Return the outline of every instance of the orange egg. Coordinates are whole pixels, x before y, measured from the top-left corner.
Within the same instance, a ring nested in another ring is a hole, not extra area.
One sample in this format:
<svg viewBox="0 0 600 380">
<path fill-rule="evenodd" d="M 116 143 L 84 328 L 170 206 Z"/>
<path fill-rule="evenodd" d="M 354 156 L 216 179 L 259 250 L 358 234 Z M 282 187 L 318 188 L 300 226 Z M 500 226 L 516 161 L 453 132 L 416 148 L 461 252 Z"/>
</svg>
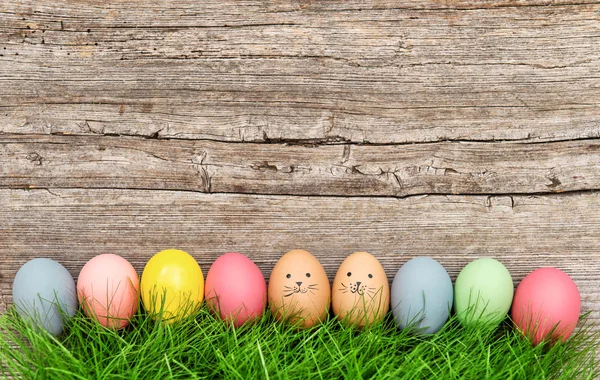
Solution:
<svg viewBox="0 0 600 380">
<path fill-rule="evenodd" d="M 328 278 L 318 259 L 305 250 L 292 250 L 281 257 L 271 272 L 268 289 L 268 295 L 271 310 L 276 319 L 304 328 L 309 328 L 326 319 L 330 306 L 330 286 Z"/>
<path fill-rule="evenodd" d="M 334 279 L 332 294 L 332 303 L 333 311 L 339 320 L 358 327 L 362 327 L 381 320 L 389 309 L 390 297 L 390 291 L 388 279 L 382 266 L 377 259 L 367 252 L 356 252 L 347 257 L 342 263 Z"/>
</svg>

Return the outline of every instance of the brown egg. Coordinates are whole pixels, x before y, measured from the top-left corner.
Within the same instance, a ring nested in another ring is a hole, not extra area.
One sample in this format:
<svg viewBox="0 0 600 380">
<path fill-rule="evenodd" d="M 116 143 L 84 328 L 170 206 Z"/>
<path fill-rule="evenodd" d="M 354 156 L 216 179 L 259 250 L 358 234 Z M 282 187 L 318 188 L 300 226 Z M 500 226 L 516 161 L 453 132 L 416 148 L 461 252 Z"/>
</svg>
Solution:
<svg viewBox="0 0 600 380">
<path fill-rule="evenodd" d="M 276 319 L 301 327 L 307 328 L 325 320 L 330 307 L 330 286 L 328 278 L 319 261 L 311 254 L 304 250 L 292 250 L 281 257 L 271 272 L 268 288 L 268 296 L 271 310 Z"/>
<path fill-rule="evenodd" d="M 390 298 L 390 291 L 388 279 L 382 266 L 377 259 L 367 252 L 356 252 L 347 257 L 342 263 L 336 274 L 333 284 L 332 299 L 333 311 L 337 318 L 352 325 L 360 327 L 382 320 L 389 308 Z"/>
</svg>

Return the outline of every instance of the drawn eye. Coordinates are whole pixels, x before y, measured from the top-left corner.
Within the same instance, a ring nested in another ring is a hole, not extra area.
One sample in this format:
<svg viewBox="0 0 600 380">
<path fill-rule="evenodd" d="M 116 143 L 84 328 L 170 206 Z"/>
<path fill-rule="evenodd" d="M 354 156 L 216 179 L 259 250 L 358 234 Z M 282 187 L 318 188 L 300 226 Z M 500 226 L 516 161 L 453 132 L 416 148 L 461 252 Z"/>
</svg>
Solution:
<svg viewBox="0 0 600 380">
<path fill-rule="evenodd" d="M 348 272 L 347 275 L 349 277 L 353 274 L 350 272 Z"/>
<path fill-rule="evenodd" d="M 373 275 L 372 274 L 368 274 L 369 279 L 370 278 L 373 278 Z"/>
<path fill-rule="evenodd" d="M 291 278 L 291 274 L 287 274 L 286 277 L 286 278 L 290 279 L 288 278 Z"/>
<path fill-rule="evenodd" d="M 311 274 L 310 276 L 310 273 L 306 273 L 306 277 L 310 278 Z"/>
</svg>

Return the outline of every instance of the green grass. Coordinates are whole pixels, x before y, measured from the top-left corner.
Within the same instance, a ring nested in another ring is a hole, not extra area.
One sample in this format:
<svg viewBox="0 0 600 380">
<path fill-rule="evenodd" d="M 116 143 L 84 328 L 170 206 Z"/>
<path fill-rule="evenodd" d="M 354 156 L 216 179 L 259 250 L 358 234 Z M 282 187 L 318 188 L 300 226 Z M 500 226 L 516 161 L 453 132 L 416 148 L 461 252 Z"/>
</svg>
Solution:
<svg viewBox="0 0 600 380">
<path fill-rule="evenodd" d="M 106 329 L 79 313 L 70 322 L 63 336 L 56 338 L 31 326 L 18 317 L 14 309 L 0 317 L 0 347 L 1 375 L 34 379 L 185 379 L 208 378 L 247 379 L 265 378 L 270 379 L 290 378 L 295 379 L 384 378 L 403 379 L 546 379 L 550 378 L 579 379 L 592 379 L 600 376 L 597 350 L 600 340 L 599 333 L 582 319 L 579 330 L 565 343 L 534 347 L 506 322 L 497 328 L 463 328 L 454 318 L 438 333 L 432 336 L 419 336 L 397 329 L 390 317 L 384 322 L 361 331 L 342 325 L 334 319 L 308 330 L 298 330 L 276 323 L 269 314 L 254 325 L 233 329 L 211 315 L 203 308 L 196 316 L 175 324 L 158 323 L 140 312 L 128 327 L 117 332 Z"/>
</svg>

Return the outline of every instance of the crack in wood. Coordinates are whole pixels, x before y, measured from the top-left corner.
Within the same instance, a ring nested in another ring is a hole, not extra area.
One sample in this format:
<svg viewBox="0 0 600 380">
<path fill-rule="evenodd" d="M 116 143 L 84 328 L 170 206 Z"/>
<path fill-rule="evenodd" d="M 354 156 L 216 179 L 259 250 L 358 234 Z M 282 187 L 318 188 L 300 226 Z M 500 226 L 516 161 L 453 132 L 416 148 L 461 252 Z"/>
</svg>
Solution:
<svg viewBox="0 0 600 380">
<path fill-rule="evenodd" d="M 193 166 L 195 170 L 196 174 L 200 179 L 200 192 L 207 193 L 212 193 L 212 179 L 210 175 L 204 162 L 207 156 L 207 152 L 203 150 L 198 152 L 191 160 Z"/>
<path fill-rule="evenodd" d="M 305 198 L 309 197 L 314 198 L 369 199 L 367 198 L 380 199 L 395 199 L 399 200 L 414 199 L 418 199 L 426 197 L 454 197 L 458 198 L 473 197 L 479 197 L 487 199 L 493 199 L 496 197 L 513 197 L 512 205 L 515 206 L 514 197 L 563 197 L 578 196 L 582 194 L 600 194 L 600 188 L 580 190 L 569 190 L 558 192 L 547 191 L 545 192 L 525 192 L 503 193 L 486 194 L 482 193 L 433 193 L 429 192 L 417 193 L 406 195 L 376 195 L 372 194 L 364 195 L 322 194 L 317 193 L 307 194 L 260 192 L 247 193 L 243 192 L 207 191 L 203 189 L 197 190 L 190 189 L 164 188 L 136 187 L 115 187 L 93 186 L 86 187 L 68 186 L 51 186 L 53 187 L 23 185 L 19 186 L 12 186 L 0 185 L 0 189 L 18 190 L 29 191 L 42 190 L 48 192 L 48 190 L 87 190 L 91 191 L 106 190 L 110 191 L 153 192 L 191 193 L 217 195 L 240 196 L 272 197 L 276 198 L 291 197 Z"/>
<path fill-rule="evenodd" d="M 351 152 L 351 145 L 349 144 L 345 144 L 343 148 L 341 163 L 342 164 L 344 164 L 349 160 Z"/>
<path fill-rule="evenodd" d="M 130 133 L 108 132 L 93 129 L 87 121 L 75 124 L 82 130 L 98 137 L 117 138 L 124 137 L 145 139 L 218 142 L 230 144 L 266 144 L 314 147 L 334 145 L 349 146 L 380 146 L 431 145 L 445 143 L 477 143 L 484 144 L 507 143 L 538 144 L 548 144 L 577 141 L 600 141 L 600 130 L 587 136 L 562 139 L 544 139 L 534 138 L 530 133 L 526 136 L 507 139 L 494 138 L 490 139 L 458 138 L 441 137 L 430 141 L 404 141 L 379 143 L 366 140 L 356 141 L 340 136 L 330 136 L 326 138 L 272 138 L 267 136 L 265 131 L 262 131 L 262 138 L 254 140 L 232 140 L 201 137 L 200 138 L 182 137 L 181 134 L 175 135 L 161 134 L 168 126 L 159 129 L 151 133 Z M 88 136 L 88 134 L 67 133 L 52 131 L 45 133 L 12 133 L 0 131 L 0 135 L 45 136 L 49 135 L 69 137 Z M 93 123 L 101 124 L 100 120 Z M 25 125 L 32 125 L 28 121 Z"/>
</svg>

